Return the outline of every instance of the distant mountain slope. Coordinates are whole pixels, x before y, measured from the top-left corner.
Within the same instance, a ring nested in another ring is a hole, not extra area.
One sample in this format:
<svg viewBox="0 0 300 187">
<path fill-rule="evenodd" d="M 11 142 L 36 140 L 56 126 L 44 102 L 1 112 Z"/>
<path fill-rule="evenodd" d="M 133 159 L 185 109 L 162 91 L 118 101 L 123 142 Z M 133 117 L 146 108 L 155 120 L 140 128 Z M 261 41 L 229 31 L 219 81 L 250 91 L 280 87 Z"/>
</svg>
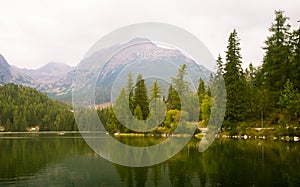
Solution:
<svg viewBox="0 0 300 187">
<path fill-rule="evenodd" d="M 1 54 L 0 55 L 0 82 L 5 83 L 9 82 L 12 76 L 10 71 L 10 67 L 9 65 Z"/>
<path fill-rule="evenodd" d="M 57 98 L 60 99 L 61 97 L 56 96 L 67 95 L 62 97 L 70 97 L 64 100 L 71 101 L 70 96 L 74 72 L 74 68 L 62 63 L 55 63 L 53 62 L 35 70 L 25 69 L 21 69 L 15 66 L 11 66 L 0 53 L 0 85 L 8 84 L 9 83 L 13 83 L 19 85 L 28 86 L 34 88 L 38 90 L 46 93 L 53 98 Z"/>
<path fill-rule="evenodd" d="M 58 99 L 62 99 L 61 98 L 56 96 L 62 95 L 66 95 L 66 94 L 70 95 L 72 82 L 73 80 L 74 68 L 68 65 L 62 63 L 52 62 L 51 62 L 40 68 L 36 69 L 22 69 L 15 67 L 13 68 L 16 70 L 31 77 L 34 81 L 34 84 L 31 86 L 41 91 L 47 93 L 50 97 Z M 66 100 L 70 101 L 72 100 L 68 99 Z"/>
<path fill-rule="evenodd" d="M 32 77 L 35 81 L 40 82 L 45 82 L 52 83 L 56 81 L 61 79 L 61 78 L 66 76 L 66 74 L 72 70 L 74 69 L 70 66 L 62 63 L 52 62 L 51 62 L 40 68 L 34 70 L 30 69 L 23 69 L 15 68 L 19 71 L 23 73 L 27 74 Z"/>
<path fill-rule="evenodd" d="M 14 83 L 19 85 L 32 86 L 34 85 L 34 81 L 31 77 L 27 75 L 22 73 L 15 69 L 10 66 L 2 55 L 0 53 L 0 83 L 5 84 L 10 83 Z"/>
<path fill-rule="evenodd" d="M 97 51 L 84 59 L 82 61 L 79 65 L 79 70 L 75 73 L 83 80 L 87 80 L 84 84 L 80 83 L 83 91 L 91 89 L 95 86 L 94 82 L 87 82 L 90 80 L 94 80 L 98 77 L 95 90 L 96 92 L 96 104 L 100 104 L 105 102 L 109 102 L 111 98 L 111 92 L 114 82 L 119 75 L 124 72 L 125 68 L 136 62 L 141 63 L 146 65 L 139 68 L 144 76 L 149 72 L 161 71 L 162 74 L 173 75 L 181 65 L 186 64 L 187 66 L 187 71 L 192 80 L 197 82 L 201 76 L 207 82 L 212 72 L 203 66 L 202 65 L 198 65 L 190 58 L 186 56 L 179 50 L 161 47 L 146 39 L 138 38 L 118 46 L 114 46 Z M 148 67 L 154 67 L 148 64 L 156 64 L 160 67 L 155 69 L 149 69 Z M 108 60 L 105 64 L 96 63 L 99 61 Z M 172 63 L 179 67 L 174 69 Z M 196 67 L 200 71 L 194 71 Z M 126 77 L 121 77 L 126 81 Z M 163 68 L 160 66 L 164 64 Z M 84 92 L 82 95 L 86 95 Z"/>
</svg>

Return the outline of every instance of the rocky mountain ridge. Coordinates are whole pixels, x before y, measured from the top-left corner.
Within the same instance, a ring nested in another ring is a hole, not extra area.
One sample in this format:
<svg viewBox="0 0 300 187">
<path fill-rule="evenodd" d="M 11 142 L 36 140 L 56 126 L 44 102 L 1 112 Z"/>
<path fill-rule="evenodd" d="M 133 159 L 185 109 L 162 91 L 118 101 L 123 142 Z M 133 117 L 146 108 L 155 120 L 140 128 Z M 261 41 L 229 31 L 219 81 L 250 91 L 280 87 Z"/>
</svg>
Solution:
<svg viewBox="0 0 300 187">
<path fill-rule="evenodd" d="M 14 83 L 20 85 L 29 86 L 35 88 L 40 91 L 47 93 L 50 97 L 58 99 L 71 101 L 71 95 L 73 87 L 73 80 L 76 74 L 81 74 L 88 79 L 98 77 L 98 82 L 96 86 L 100 86 L 108 91 L 118 75 L 126 64 L 131 63 L 136 59 L 141 59 L 148 62 L 155 63 L 161 61 L 167 61 L 178 65 L 187 64 L 187 67 L 194 68 L 194 61 L 183 54 L 178 50 L 165 48 L 157 45 L 146 39 L 134 39 L 126 43 L 100 50 L 83 59 L 79 65 L 75 68 L 62 63 L 55 63 L 53 62 L 35 70 L 25 69 L 21 69 L 10 65 L 1 54 L 0 57 L 0 84 Z M 208 81 L 212 72 L 201 65 L 198 65 L 200 72 L 196 75 L 191 75 L 197 81 L 200 75 L 204 80 Z M 107 58 L 111 56 L 112 57 L 104 64 L 93 63 Z M 86 85 L 86 89 L 92 88 L 95 85 L 91 83 Z M 138 40 L 138 44 L 134 43 Z M 117 52 L 117 54 L 113 55 L 112 54 Z M 79 67 L 82 65 L 83 68 Z"/>
</svg>

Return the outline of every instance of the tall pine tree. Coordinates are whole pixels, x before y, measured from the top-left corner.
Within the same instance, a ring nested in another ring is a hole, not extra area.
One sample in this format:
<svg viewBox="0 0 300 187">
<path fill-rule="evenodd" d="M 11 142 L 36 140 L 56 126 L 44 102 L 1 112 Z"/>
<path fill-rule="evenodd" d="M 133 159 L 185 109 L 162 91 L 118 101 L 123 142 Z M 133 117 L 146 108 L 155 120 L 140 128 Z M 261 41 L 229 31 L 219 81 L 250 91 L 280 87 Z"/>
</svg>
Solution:
<svg viewBox="0 0 300 187">
<path fill-rule="evenodd" d="M 128 114 L 126 109 L 128 106 L 128 99 L 127 101 L 128 96 L 124 88 L 122 88 L 118 97 L 115 104 L 114 109 L 113 107 L 116 116 L 118 120 L 118 121 L 122 123 L 120 124 L 118 122 L 118 129 L 122 132 L 125 128 L 123 125 L 125 125 L 126 126 L 130 125 L 130 114 Z"/>
<path fill-rule="evenodd" d="M 134 108 L 135 110 L 137 106 L 139 106 L 142 112 L 144 121 L 146 119 L 147 119 L 149 112 L 149 99 L 147 93 L 147 88 L 144 80 L 142 76 L 143 75 L 138 75 L 136 82 L 135 90 L 134 101 Z"/>
<path fill-rule="evenodd" d="M 300 89 L 300 26 L 298 29 L 294 31 L 291 38 L 292 52 L 291 73 L 290 71 L 290 80 L 294 82 L 294 84 L 295 88 Z M 298 21 L 299 23 L 300 21 L 300 20 Z"/>
<path fill-rule="evenodd" d="M 201 102 L 203 98 L 203 97 L 206 93 L 205 83 L 203 79 L 201 78 L 200 77 L 199 82 L 197 93 L 199 98 L 199 102 L 201 105 Z"/>
<path fill-rule="evenodd" d="M 172 84 L 170 84 L 170 86 L 168 90 L 168 94 L 166 104 L 167 102 L 167 110 L 180 110 L 181 108 L 181 101 L 177 91 L 174 89 Z"/>
<path fill-rule="evenodd" d="M 226 60 L 224 78 L 226 86 L 227 97 L 226 110 L 226 114 L 225 119 L 233 124 L 237 122 L 241 121 L 245 119 L 245 108 L 246 110 L 244 97 L 245 89 L 245 77 L 241 65 L 242 64 L 240 50 L 241 50 L 240 45 L 239 38 L 238 38 L 236 30 L 234 30 L 229 37 L 227 49 L 226 54 Z"/>
<path fill-rule="evenodd" d="M 265 42 L 266 47 L 264 47 L 265 52 L 265 56 L 263 60 L 263 64 L 260 72 L 261 82 L 264 86 L 266 88 L 274 92 L 278 97 L 281 89 L 282 90 L 289 76 L 289 72 L 291 67 L 290 62 L 289 56 L 291 49 L 289 40 L 290 34 L 290 25 L 286 23 L 289 18 L 284 16 L 284 11 L 275 11 L 275 18 L 274 22 L 269 30 L 271 34 Z"/>
<path fill-rule="evenodd" d="M 171 83 L 171 84 L 168 91 L 167 106 L 168 110 L 174 109 L 179 110 L 181 110 L 181 99 L 186 96 L 190 94 L 188 82 L 184 80 L 185 75 L 187 75 L 186 68 L 187 68 L 186 64 L 183 64 L 178 70 L 178 72 L 176 76 L 172 78 Z"/>
<path fill-rule="evenodd" d="M 161 88 L 159 85 L 157 80 L 155 80 L 153 84 L 152 84 L 150 88 L 150 93 L 151 97 L 150 99 L 151 101 L 149 105 L 150 111 L 150 116 L 149 121 L 150 125 L 159 125 L 159 123 L 163 121 L 166 110 L 165 106 L 165 102 L 162 100 L 161 95 Z"/>
<path fill-rule="evenodd" d="M 133 74 L 131 72 L 128 74 L 127 81 L 126 89 L 127 93 L 129 102 L 127 103 L 129 103 L 129 107 L 132 113 L 134 112 L 134 87 L 133 78 Z"/>
</svg>

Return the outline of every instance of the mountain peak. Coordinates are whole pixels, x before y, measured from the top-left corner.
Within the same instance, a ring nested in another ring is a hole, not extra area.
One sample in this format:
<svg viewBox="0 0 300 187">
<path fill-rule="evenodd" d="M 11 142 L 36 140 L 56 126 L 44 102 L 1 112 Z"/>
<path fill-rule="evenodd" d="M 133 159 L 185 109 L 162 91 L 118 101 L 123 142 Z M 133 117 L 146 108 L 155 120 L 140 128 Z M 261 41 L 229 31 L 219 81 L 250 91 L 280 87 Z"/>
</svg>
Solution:
<svg viewBox="0 0 300 187">
<path fill-rule="evenodd" d="M 54 75 L 59 74 L 65 74 L 73 69 L 72 68 L 72 67 L 66 64 L 58 62 L 49 62 L 49 63 L 35 70 L 33 70 L 41 74 L 50 74 Z"/>
<path fill-rule="evenodd" d="M 133 44 L 145 42 L 150 42 L 152 41 L 146 38 L 134 38 L 132 39 L 128 42 L 126 43 L 129 44 Z"/>
<path fill-rule="evenodd" d="M 0 53 L 0 83 L 5 83 L 10 81 L 11 77 L 10 67 L 9 65 L 3 56 Z"/>
<path fill-rule="evenodd" d="M 3 56 L 0 53 L 0 83 L 13 83 L 18 84 L 29 85 L 33 82 L 32 81 L 31 77 L 28 76 L 21 73 L 14 68 L 10 66 Z"/>
<path fill-rule="evenodd" d="M 3 55 L 0 54 L 0 67 L 3 68 L 9 68 L 10 66 L 7 62 L 3 56 Z"/>
</svg>

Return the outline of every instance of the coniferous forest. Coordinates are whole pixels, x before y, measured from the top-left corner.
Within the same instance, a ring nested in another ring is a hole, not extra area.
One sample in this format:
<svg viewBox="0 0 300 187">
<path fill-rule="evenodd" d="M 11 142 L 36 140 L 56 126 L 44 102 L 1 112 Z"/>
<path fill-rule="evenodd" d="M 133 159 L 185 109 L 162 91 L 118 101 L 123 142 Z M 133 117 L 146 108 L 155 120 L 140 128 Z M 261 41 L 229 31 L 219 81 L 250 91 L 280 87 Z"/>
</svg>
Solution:
<svg viewBox="0 0 300 187">
<path fill-rule="evenodd" d="M 253 67 L 252 63 L 245 71 L 241 67 L 242 61 L 240 43 L 236 29 L 229 36 L 228 44 L 224 61 L 219 56 L 219 71 L 223 72 L 226 86 L 227 96 L 226 116 L 223 128 L 230 128 L 239 132 L 243 131 L 248 127 L 275 127 L 280 133 L 289 134 L 298 133 L 294 131 L 300 124 L 300 95 L 299 91 L 300 87 L 300 61 L 299 57 L 300 53 L 299 49 L 300 45 L 300 28 L 292 30 L 288 22 L 289 18 L 285 16 L 284 11 L 275 11 L 275 18 L 269 29 L 269 36 L 262 45 L 265 52 L 261 67 Z"/>
<path fill-rule="evenodd" d="M 275 11 L 275 18 L 269 29 L 269 35 L 262 46 L 265 53 L 261 66 L 255 67 L 250 63 L 249 67 L 245 69 L 242 68 L 243 60 L 241 54 L 240 40 L 238 36 L 238 32 L 234 29 L 230 35 L 228 41 L 225 57 L 219 55 L 217 61 L 217 69 L 216 74 L 212 76 L 210 82 L 206 83 L 200 78 L 199 80 L 198 93 L 192 97 L 198 97 L 200 105 L 199 112 L 199 125 L 205 127 L 209 119 L 212 103 L 215 98 L 211 98 L 210 89 L 211 82 L 218 76 L 223 75 L 226 86 L 227 97 L 226 100 L 226 111 L 222 131 L 228 132 L 232 135 L 241 134 L 255 134 L 253 128 L 272 128 L 267 131 L 262 130 L 260 133 L 279 135 L 299 135 L 300 117 L 300 40 L 300 28 L 292 30 L 288 22 L 289 18 L 285 16 L 284 11 Z M 166 118 L 154 132 L 170 133 L 176 126 L 180 117 L 180 100 L 177 91 L 187 86 L 183 78 L 186 75 L 185 66 L 181 66 L 176 77 L 174 77 L 168 91 L 168 96 L 161 96 L 160 87 L 155 81 L 150 89 L 150 99 L 147 94 L 147 89 L 140 74 L 138 78 L 133 92 L 124 88 L 120 94 L 115 107 L 118 108 L 118 100 L 129 98 L 129 103 L 132 114 L 139 119 L 146 119 L 149 112 L 149 102 L 155 98 L 162 100 L 167 106 Z M 131 132 L 119 123 L 113 112 L 113 107 L 98 110 L 99 115 L 106 127 L 111 132 Z M 129 88 L 133 86 L 132 75 L 129 75 L 128 80 Z M 189 113 L 189 117 L 196 116 L 192 113 Z M 181 88 L 174 89 L 176 85 Z"/>
<path fill-rule="evenodd" d="M 76 127 L 73 114 L 70 107 L 58 101 L 51 100 L 46 94 L 41 93 L 34 89 L 27 87 L 20 86 L 13 84 L 7 84 L 0 87 L 0 125 L 4 131 L 22 131 L 20 132 L 28 131 L 33 128 L 34 130 L 47 131 L 72 130 L 76 130 Z"/>
</svg>

